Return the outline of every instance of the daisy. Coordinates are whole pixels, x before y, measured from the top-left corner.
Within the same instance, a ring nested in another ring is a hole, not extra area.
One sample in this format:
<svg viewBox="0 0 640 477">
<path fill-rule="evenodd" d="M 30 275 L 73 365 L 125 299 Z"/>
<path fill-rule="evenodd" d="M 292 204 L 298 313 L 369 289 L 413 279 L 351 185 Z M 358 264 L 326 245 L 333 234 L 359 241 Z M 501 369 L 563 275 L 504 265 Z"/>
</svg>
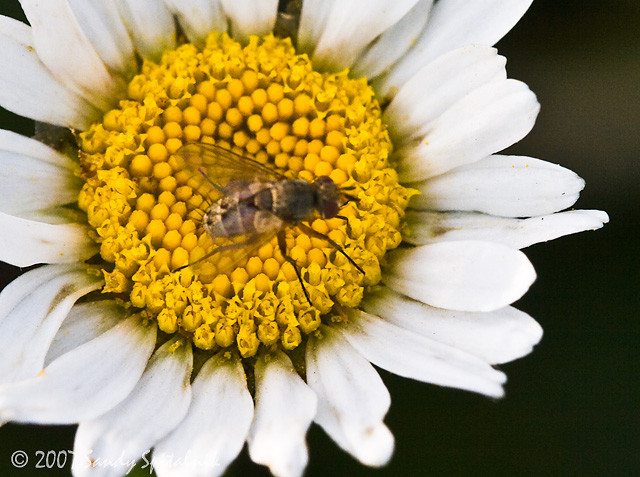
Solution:
<svg viewBox="0 0 640 477">
<path fill-rule="evenodd" d="M 21 275 L 0 293 L 0 422 L 78 424 L 73 471 L 75 475 L 124 475 L 130 462 L 152 463 L 158 475 L 221 475 L 247 442 L 250 457 L 279 476 L 302 475 L 308 459 L 305 436 L 312 421 L 320 425 L 337 444 L 367 466 L 383 466 L 392 455 L 395 440 L 384 422 L 391 398 L 372 364 L 402 376 L 501 398 L 506 375 L 492 366 L 525 356 L 541 338 L 541 328 L 530 316 L 512 307 L 536 278 L 533 267 L 519 248 L 601 226 L 609 220 L 603 211 L 562 211 L 574 205 L 585 182 L 568 169 L 534 158 L 495 154 L 529 134 L 540 106 L 525 84 L 506 77 L 505 59 L 491 46 L 510 30 L 529 7 L 531 0 L 348 1 L 304 0 L 279 13 L 276 0 L 120 0 L 114 1 L 20 0 L 31 26 L 0 16 L 0 47 L 5 59 L 0 76 L 0 105 L 16 113 L 59 128 L 40 127 L 42 141 L 0 131 L 0 260 L 21 267 L 43 264 Z M 186 144 L 214 144 L 292 178 L 310 182 L 327 175 L 346 194 L 338 218 L 315 217 L 286 231 L 285 245 L 274 239 L 208 256 L 219 241 L 204 230 L 201 219 L 212 202 L 206 178 L 183 162 Z"/>
</svg>

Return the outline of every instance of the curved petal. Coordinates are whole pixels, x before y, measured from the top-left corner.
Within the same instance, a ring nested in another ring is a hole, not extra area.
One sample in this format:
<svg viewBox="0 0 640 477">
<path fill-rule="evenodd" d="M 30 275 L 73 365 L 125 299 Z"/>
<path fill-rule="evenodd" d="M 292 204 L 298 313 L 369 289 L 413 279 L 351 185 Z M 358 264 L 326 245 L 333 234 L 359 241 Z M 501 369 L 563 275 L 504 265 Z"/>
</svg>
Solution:
<svg viewBox="0 0 640 477">
<path fill-rule="evenodd" d="M 310 336 L 306 349 L 306 367 L 307 383 L 318 396 L 318 408 L 315 420 L 339 446 L 366 465 L 377 467 L 386 464 L 391 457 L 394 447 L 394 437 L 383 422 L 390 405 L 390 396 L 379 375 L 367 360 L 350 345 L 341 334 L 325 326 L 321 328 L 322 337 Z"/>
<path fill-rule="evenodd" d="M 62 355 L 95 338 L 112 328 L 125 318 L 125 313 L 122 307 L 114 300 L 102 300 L 104 301 L 82 303 L 74 305 L 58 330 L 47 352 L 45 359 L 45 367 Z"/>
<path fill-rule="evenodd" d="M 8 154 L 0 151 L 0 210 L 5 213 L 17 215 L 27 212 L 47 209 L 77 201 L 82 182 L 80 178 L 74 176 L 73 172 L 45 164 L 36 159 L 17 154 Z"/>
<path fill-rule="evenodd" d="M 12 131 L 0 129 L 0 152 L 5 153 L 11 153 L 24 155 L 48 164 L 54 166 L 72 171 L 77 169 L 78 163 L 47 145 L 37 140 L 22 135 Z"/>
<path fill-rule="evenodd" d="M 32 221 L 9 215 L 0 212 L 0 230 L 4 230 L 0 237 L 0 260 L 15 266 L 24 267 L 40 263 L 77 263 L 88 259 L 98 252 L 97 245 L 88 237 L 89 228 L 79 224 L 63 224 L 55 225 Z"/>
<path fill-rule="evenodd" d="M 223 9 L 231 23 L 231 32 L 233 37 L 238 40 L 246 39 L 251 35 L 263 35 L 272 31 L 274 27 L 276 20 L 278 8 L 278 0 L 262 0 L 258 2 L 251 0 L 219 0 L 222 5 Z"/>
<path fill-rule="evenodd" d="M 379 36 L 358 58 L 352 68 L 354 77 L 365 77 L 371 79 L 381 74 L 387 70 L 411 48 L 425 27 L 431 11 L 433 0 L 419 0 L 409 12 L 394 25 Z"/>
<path fill-rule="evenodd" d="M 475 45 L 468 45 L 442 55 L 423 68 L 402 87 L 384 112 L 383 120 L 388 124 L 390 133 L 395 140 L 394 144 L 401 144 L 409 139 L 424 136 L 433 126 L 432 122 L 463 97 L 483 85 L 500 80 L 506 80 L 506 59 L 498 55 L 496 49 L 487 46 Z"/>
<path fill-rule="evenodd" d="M 360 0 L 334 4 L 315 46 L 312 58 L 315 63 L 336 70 L 340 70 L 351 66 L 365 47 L 379 35 L 394 25 L 416 4 L 418 0 L 398 0 L 391 2 L 384 0 Z M 303 16 L 305 11 L 303 7 Z"/>
<path fill-rule="evenodd" d="M 419 181 L 441 174 L 459 166 L 472 163 L 512 145 L 527 135 L 532 129 L 540 107 L 535 96 L 524 83 L 510 79 L 502 81 L 492 82 L 476 89 L 462 98 L 431 123 L 428 131 L 422 139 L 414 144 L 407 144 L 395 154 L 399 160 L 398 171 L 401 180 L 407 182 Z"/>
<path fill-rule="evenodd" d="M 0 294 L 0 383 L 5 384 L 32 377 L 42 370 L 46 353 L 60 325 L 77 299 L 102 286 L 102 280 L 87 273 L 86 266 L 76 265 L 50 265 L 38 268 L 25 273 L 5 287 Z"/>
<path fill-rule="evenodd" d="M 31 211 L 24 211 L 17 215 L 21 218 L 36 222 L 54 225 L 65 225 L 73 223 L 79 224 L 83 221 L 82 213 L 69 207 L 63 205 L 46 209 L 35 210 Z"/>
<path fill-rule="evenodd" d="M 542 337 L 542 328 L 535 320 L 525 313 L 509 306 L 487 313 L 454 311 L 431 307 L 397 293 L 387 288 L 383 288 L 371 294 L 367 295 L 362 307 L 366 312 L 379 316 L 387 322 L 426 338 L 469 353 L 490 364 L 498 364 L 508 362 L 528 354 Z"/>
<path fill-rule="evenodd" d="M 110 410 L 127 396 L 139 380 L 155 345 L 157 326 L 144 326 L 138 317 L 134 315 L 95 339 L 65 354 L 53 362 L 36 377 L 0 388 L 0 419 L 41 424 L 71 424 L 94 418 Z"/>
<path fill-rule="evenodd" d="M 32 28 L 33 42 L 37 53 L 41 60 L 59 81 L 69 87 L 103 111 L 110 109 L 114 104 L 118 95 L 124 89 L 124 84 L 120 78 L 111 74 L 82 29 L 72 10 L 68 0 L 48 0 L 44 2 L 36 0 L 19 0 Z"/>
<path fill-rule="evenodd" d="M 88 476 L 122 476 L 125 463 L 133 463 L 144 456 L 148 459 L 148 450 L 178 425 L 187 412 L 192 396 L 191 386 L 189 381 L 193 365 L 193 357 L 190 344 L 177 345 L 175 339 L 167 342 L 155 352 L 136 386 L 126 398 L 110 411 L 95 419 L 81 422 L 78 428 L 74 445 L 73 473 L 75 477 Z M 92 461 L 115 463 L 109 466 L 92 466 Z"/>
<path fill-rule="evenodd" d="M 115 0 L 119 12 L 127 29 L 135 47 L 142 57 L 156 61 L 160 60 L 162 53 L 166 50 L 176 48 L 176 31 L 173 17 L 164 2 L 155 0 Z"/>
<path fill-rule="evenodd" d="M 10 18 L 0 16 L 0 49 L 3 53 L 4 64 L 0 71 L 0 104 L 5 108 L 19 115 L 56 125 L 81 129 L 86 129 L 101 112 L 78 94 L 59 81 L 44 65 L 34 50 L 30 27 Z"/>
<path fill-rule="evenodd" d="M 315 415 L 317 407 L 317 397 L 296 372 L 288 356 L 281 351 L 267 357 L 258 359 L 255 368 L 256 390 L 255 395 L 256 402 L 255 415 L 248 439 L 250 457 L 255 462 L 267 466 L 273 475 L 282 476 L 301 476 L 307 464 L 308 454 L 305 435 Z"/>
<path fill-rule="evenodd" d="M 507 379 L 503 373 L 492 368 L 487 362 L 468 353 L 391 324 L 378 317 L 358 310 L 354 312 L 348 325 L 340 328 L 353 347 L 374 364 L 395 374 L 429 383 L 472 391 L 494 397 L 502 397 L 504 393 L 502 385 Z"/>
<path fill-rule="evenodd" d="M 69 0 L 71 8 L 82 30 L 97 53 L 111 71 L 115 72 L 124 78 L 131 76 L 136 70 L 136 60 L 133 44 L 124 25 L 114 2 L 101 0 Z"/>
<path fill-rule="evenodd" d="M 573 172 L 558 165 L 530 157 L 494 155 L 472 164 L 453 170 L 448 173 L 414 185 L 421 193 L 412 200 L 411 205 L 416 208 L 430 210 L 476 211 L 494 215 L 510 217 L 529 217 L 549 214 L 573 206 L 585 184 L 584 180 Z"/>
<path fill-rule="evenodd" d="M 302 4 L 298 31 L 297 46 L 298 51 L 308 53 L 312 53 L 320 37 L 326 29 L 331 13 L 338 0 L 305 0 Z"/>
<path fill-rule="evenodd" d="M 500 244 L 476 241 L 458 241 L 437 243 L 390 252 L 388 272 L 383 278 L 383 282 L 393 290 L 435 307 L 464 311 L 492 311 L 508 305 L 521 297 L 528 289 L 535 279 L 535 272 L 530 262 L 523 253 Z"/>
<path fill-rule="evenodd" d="M 248 434 L 254 412 L 252 398 L 248 390 L 244 370 L 240 361 L 235 359 L 226 359 L 223 351 L 207 361 L 198 374 L 192 385 L 193 393 L 193 400 L 185 418 L 171 434 L 156 445 L 153 456 L 156 472 L 159 477 L 171 476 L 177 473 L 182 476 L 194 476 L 211 477 L 221 475 L 241 450 Z"/>
<path fill-rule="evenodd" d="M 594 210 L 574 210 L 525 219 L 507 218 L 471 212 L 434 212 L 409 210 L 404 217 L 411 231 L 402 240 L 415 245 L 422 245 L 430 243 L 466 240 L 476 240 L 500 243 L 515 248 L 521 249 L 537 243 L 553 240 L 562 236 L 600 228 L 610 220 L 605 212 Z"/>
<path fill-rule="evenodd" d="M 203 44 L 208 34 L 213 31 L 223 32 L 227 31 L 227 20 L 219 0 L 164 0 L 167 6 L 178 19 L 180 24 L 189 40 L 194 43 Z"/>
<path fill-rule="evenodd" d="M 74 174 L 77 166 L 73 161 L 54 150 L 32 139 L 26 138 L 15 133 L 0 130 L 0 211 L 11 214 L 19 214 L 23 212 L 45 209 L 77 201 L 77 196 L 82 186 L 82 180 Z"/>
<path fill-rule="evenodd" d="M 468 44 L 493 45 L 499 40 L 519 21 L 534 0 L 481 0 L 470 2 L 466 0 L 439 0 L 435 5 L 423 34 L 417 41 L 415 45 L 391 70 L 389 74 L 375 85 L 380 96 L 384 97 L 392 95 L 393 91 L 401 87 L 422 67 L 443 53 Z"/>
</svg>

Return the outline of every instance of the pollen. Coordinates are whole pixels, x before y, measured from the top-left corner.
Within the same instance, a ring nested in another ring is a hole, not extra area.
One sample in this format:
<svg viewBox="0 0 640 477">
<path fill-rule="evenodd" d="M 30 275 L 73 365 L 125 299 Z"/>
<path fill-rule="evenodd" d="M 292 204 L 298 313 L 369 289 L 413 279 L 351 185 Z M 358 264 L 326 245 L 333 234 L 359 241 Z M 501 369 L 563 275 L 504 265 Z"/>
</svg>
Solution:
<svg viewBox="0 0 640 477">
<path fill-rule="evenodd" d="M 252 36 L 244 46 L 223 34 L 211 33 L 202 49 L 188 43 L 166 53 L 158 64 L 145 59 L 138 74 L 131 81 L 119 107 L 106 113 L 103 121 L 78 134 L 85 183 L 78 201 L 99 242 L 105 286 L 103 291 L 129 303 L 128 309 L 155 321 L 160 330 L 168 334 L 179 333 L 203 351 L 234 350 L 246 359 L 264 350 L 294 350 L 322 325 L 344 320 L 346 308 L 357 308 L 368 289 L 380 282 L 385 252 L 400 245 L 404 211 L 414 191 L 400 186 L 390 160 L 391 143 L 381 117 L 381 109 L 365 79 L 352 79 L 346 71 L 336 73 L 316 72 L 306 55 L 297 55 L 289 39 Z M 319 213 L 304 221 L 315 233 L 310 237 L 293 224 L 284 229 L 287 250 L 283 250 L 275 237 L 246 246 L 234 245 L 217 254 L 215 248 L 240 242 L 248 237 L 211 237 L 203 226 L 203 217 L 222 194 L 208 183 L 217 181 L 215 170 L 199 172 L 185 166 L 176 152 L 187 143 L 215 144 L 259 163 L 288 179 L 302 179 L 312 182 L 319 176 L 329 176 L 344 192 L 339 218 L 323 219 Z"/>
</svg>

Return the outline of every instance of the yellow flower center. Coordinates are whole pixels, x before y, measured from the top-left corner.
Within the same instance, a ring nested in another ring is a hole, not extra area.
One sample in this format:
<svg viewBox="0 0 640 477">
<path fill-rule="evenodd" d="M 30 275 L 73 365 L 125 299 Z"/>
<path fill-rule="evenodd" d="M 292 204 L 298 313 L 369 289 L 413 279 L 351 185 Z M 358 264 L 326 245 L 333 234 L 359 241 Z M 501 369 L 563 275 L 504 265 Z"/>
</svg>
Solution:
<svg viewBox="0 0 640 477">
<path fill-rule="evenodd" d="M 401 223 L 411 190 L 399 186 L 396 173 L 387 160 L 392 147 L 382 120 L 380 107 L 365 79 L 350 79 L 347 71 L 334 74 L 315 72 L 307 55 L 297 55 L 289 39 L 252 37 L 244 47 L 224 34 L 210 33 L 203 50 L 187 43 L 164 55 L 159 65 L 146 60 L 129 85 L 126 97 L 98 123 L 78 135 L 84 183 L 78 202 L 95 230 L 106 284 L 103 291 L 121 299 L 132 312 L 140 312 L 167 334 L 181 333 L 204 351 L 236 346 L 242 357 L 252 357 L 261 347 L 293 350 L 322 324 L 346 320 L 345 308 L 358 307 L 367 288 L 376 285 L 381 279 L 380 265 L 387 250 L 397 247 L 401 241 Z M 215 249 L 214 240 L 202 227 L 202 218 L 215 200 L 198 188 L 203 179 L 183 165 L 176 153 L 183 145 L 195 142 L 213 144 L 254 160 L 287 177 L 313 182 L 318 176 L 328 176 L 355 199 L 341 206 L 340 217 L 324 220 L 317 214 L 303 223 L 336 242 L 364 273 L 326 240 L 303 233 L 295 225 L 286 229 L 286 254 L 296 263 L 303 283 L 281 252 L 276 238 L 253 249 L 236 264 L 225 251 L 201 259 Z"/>
</svg>

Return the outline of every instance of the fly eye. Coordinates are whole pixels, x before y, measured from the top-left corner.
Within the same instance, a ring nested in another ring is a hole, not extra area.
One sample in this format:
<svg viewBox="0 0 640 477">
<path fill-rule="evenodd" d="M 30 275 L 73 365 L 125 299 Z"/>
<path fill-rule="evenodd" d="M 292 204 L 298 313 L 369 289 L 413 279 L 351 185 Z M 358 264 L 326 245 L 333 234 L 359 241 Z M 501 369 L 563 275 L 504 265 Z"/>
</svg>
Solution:
<svg viewBox="0 0 640 477">
<path fill-rule="evenodd" d="M 336 201 L 326 201 L 323 205 L 323 218 L 329 218 L 327 219 L 333 218 L 338 214 L 339 208 L 339 203 Z"/>
</svg>

